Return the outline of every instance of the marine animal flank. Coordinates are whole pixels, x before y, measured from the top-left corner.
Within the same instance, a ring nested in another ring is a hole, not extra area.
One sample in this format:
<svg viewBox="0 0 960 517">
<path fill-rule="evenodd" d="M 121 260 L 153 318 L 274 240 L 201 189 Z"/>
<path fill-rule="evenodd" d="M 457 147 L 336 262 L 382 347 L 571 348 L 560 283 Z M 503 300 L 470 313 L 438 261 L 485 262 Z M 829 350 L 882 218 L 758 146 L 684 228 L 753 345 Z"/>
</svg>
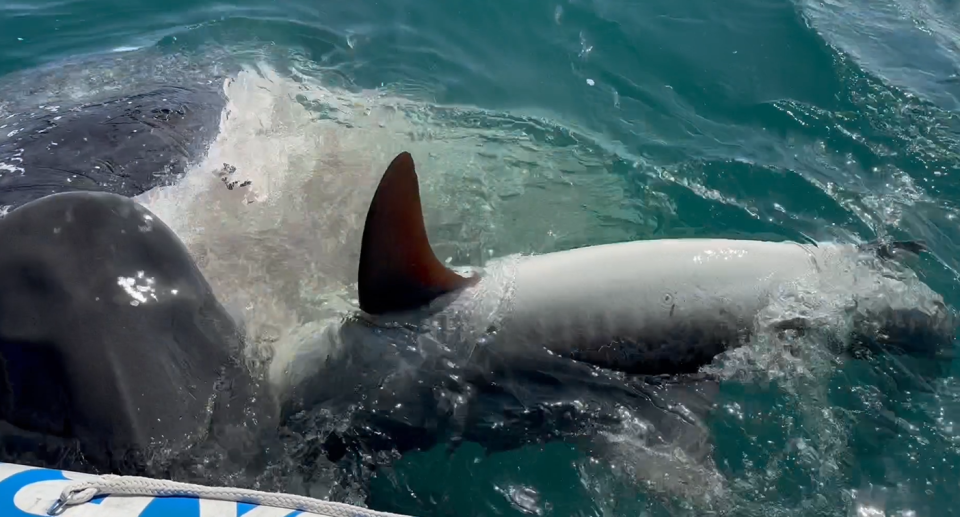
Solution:
<svg viewBox="0 0 960 517">
<path fill-rule="evenodd" d="M 662 239 L 609 244 L 531 256 L 497 258 L 470 276 L 457 273 L 437 260 L 428 241 L 421 210 L 417 175 L 411 155 L 401 152 L 387 168 L 371 204 L 364 231 L 358 275 L 359 307 L 376 321 L 440 316 L 478 339 L 491 328 L 497 337 L 483 342 L 497 353 L 520 358 L 536 347 L 543 347 L 557 354 L 607 368 L 641 374 L 691 374 L 728 349 L 743 344 L 752 335 L 758 314 L 785 288 L 845 274 L 842 268 L 864 259 L 889 261 L 899 252 L 921 253 L 922 245 L 914 242 L 860 245 L 836 243 L 807 244 L 723 239 Z M 882 290 L 863 287 L 880 275 L 854 287 L 865 289 L 859 295 L 860 321 L 853 329 L 864 340 L 915 353 L 940 353 L 952 343 L 955 326 L 953 315 L 939 295 L 926 288 L 916 305 L 896 306 Z M 794 317 L 780 325 L 801 330 L 809 322 Z"/>
</svg>

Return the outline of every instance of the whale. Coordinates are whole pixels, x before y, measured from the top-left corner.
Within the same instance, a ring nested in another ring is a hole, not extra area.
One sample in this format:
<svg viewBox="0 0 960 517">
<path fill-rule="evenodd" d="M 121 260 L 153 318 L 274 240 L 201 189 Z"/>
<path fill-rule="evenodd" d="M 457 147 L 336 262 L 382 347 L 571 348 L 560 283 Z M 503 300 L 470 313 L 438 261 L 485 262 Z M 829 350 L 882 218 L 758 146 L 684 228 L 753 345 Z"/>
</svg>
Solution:
<svg viewBox="0 0 960 517">
<path fill-rule="evenodd" d="M 597 429 L 637 416 L 655 425 L 659 442 L 679 444 L 692 458 L 707 458 L 711 442 L 705 423 L 719 387 L 719 379 L 703 369 L 725 354 L 749 343 L 777 301 L 808 288 L 838 285 L 857 292 L 845 310 L 851 324 L 838 352 L 908 354 L 937 361 L 948 361 L 955 334 L 956 318 L 941 296 L 919 281 L 911 283 L 913 297 L 890 296 L 907 289 L 907 281 L 881 268 L 925 252 L 920 242 L 806 243 L 727 239 L 662 239 L 609 244 L 536 255 L 513 255 L 494 259 L 482 266 L 450 267 L 435 256 L 426 231 L 415 164 L 411 155 L 402 151 L 386 168 L 370 203 L 363 230 L 357 274 L 358 310 L 315 331 L 315 335 L 274 370 L 283 403 L 284 423 L 313 444 L 307 449 L 336 461 L 350 457 L 373 458 L 383 449 L 403 452 L 472 440 L 492 452 L 561 438 L 596 444 Z M 817 332 L 823 324 L 811 314 L 798 313 L 770 319 L 770 331 L 777 333 Z M 625 417 L 618 408 L 629 408 L 631 417 Z"/>
<path fill-rule="evenodd" d="M 157 187 L 173 184 L 181 178 L 189 165 L 201 158 L 219 132 L 220 117 L 226 103 L 223 93 L 206 85 L 188 86 L 163 85 L 147 90 L 72 106 L 58 105 L 40 107 L 0 118 L 0 211 L 7 212 L 28 202 L 57 192 L 80 191 L 109 192 L 133 198 Z"/>
<path fill-rule="evenodd" d="M 186 249 L 171 229 L 143 206 L 126 196 L 105 192 L 63 192 L 26 203 L 0 219 L 0 329 L 0 452 L 4 461 L 80 468 L 84 472 L 143 474 L 149 461 L 180 447 L 230 434 L 229 427 L 250 418 L 244 401 L 257 395 L 256 383 L 242 359 L 242 334 L 216 297 Z"/>
<path fill-rule="evenodd" d="M 172 476 L 189 481 L 203 452 L 215 454 L 229 464 L 223 450 L 242 451 L 239 469 L 254 465 L 261 444 L 245 425 L 253 417 L 269 429 L 270 406 L 248 402 L 266 399 L 243 356 L 243 324 L 220 303 L 180 238 L 162 221 L 133 197 L 176 182 L 203 156 L 217 135 L 226 97 L 212 86 L 162 86 L 76 105 L 41 106 L 3 117 L 0 135 L 0 319 L 0 460 L 49 468 L 69 468 L 81 472 Z"/>
<path fill-rule="evenodd" d="M 261 394 L 252 372 L 242 360 L 242 332 L 217 299 L 178 236 L 146 208 L 128 197 L 106 192 L 67 192 L 50 195 L 23 205 L 0 220 L 0 318 L 0 454 L 3 460 L 42 466 L 68 466 L 88 472 L 144 475 L 187 471 L 195 465 L 173 465 L 176 455 L 194 446 L 257 450 L 255 434 L 237 432 L 250 417 L 270 425 L 270 410 L 257 412 L 249 402 Z"/>
</svg>

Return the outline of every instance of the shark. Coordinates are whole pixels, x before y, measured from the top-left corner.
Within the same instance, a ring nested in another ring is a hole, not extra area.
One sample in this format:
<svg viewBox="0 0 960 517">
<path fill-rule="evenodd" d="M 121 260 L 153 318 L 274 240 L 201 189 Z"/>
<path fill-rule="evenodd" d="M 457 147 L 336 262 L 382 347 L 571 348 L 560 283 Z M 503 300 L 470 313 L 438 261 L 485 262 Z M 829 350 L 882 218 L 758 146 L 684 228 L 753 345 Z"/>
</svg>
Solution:
<svg viewBox="0 0 960 517">
<path fill-rule="evenodd" d="M 480 443 L 489 452 L 562 438 L 595 444 L 599 430 L 623 421 L 622 407 L 656 426 L 656 443 L 677 444 L 693 458 L 707 459 L 711 442 L 705 424 L 720 381 L 704 369 L 722 355 L 747 344 L 757 333 L 761 316 L 799 286 L 841 284 L 856 291 L 855 303 L 847 309 L 851 323 L 839 352 L 853 354 L 859 351 L 906 354 L 938 360 L 948 356 L 954 341 L 956 318 L 941 296 L 919 281 L 913 284 L 915 296 L 898 298 L 890 293 L 906 290 L 905 279 L 880 273 L 883 266 L 925 251 L 922 242 L 808 243 L 729 239 L 661 239 L 607 244 L 536 255 L 512 255 L 493 259 L 481 267 L 453 267 L 439 260 L 431 247 L 421 205 L 419 182 L 413 157 L 402 151 L 386 168 L 370 203 L 363 229 L 357 275 L 358 309 L 321 329 L 273 372 L 282 401 L 283 421 L 301 440 L 303 454 L 339 461 L 352 451 L 369 460 L 385 449 L 401 452 L 469 441 Z M 818 321 L 800 314 L 773 319 L 773 332 L 816 332 Z"/>
</svg>

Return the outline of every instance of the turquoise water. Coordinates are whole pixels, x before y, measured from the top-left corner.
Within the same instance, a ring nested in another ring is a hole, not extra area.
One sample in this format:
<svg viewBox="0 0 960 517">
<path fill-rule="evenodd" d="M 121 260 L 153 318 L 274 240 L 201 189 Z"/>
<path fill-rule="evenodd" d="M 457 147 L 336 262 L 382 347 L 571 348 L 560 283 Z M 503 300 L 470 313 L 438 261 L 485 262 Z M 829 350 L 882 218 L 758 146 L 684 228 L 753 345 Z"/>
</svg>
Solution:
<svg viewBox="0 0 960 517">
<path fill-rule="evenodd" d="M 136 83 L 236 76 L 241 67 L 258 63 L 267 84 L 238 90 L 236 142 L 242 142 L 244 120 L 273 120 L 264 139 L 287 168 L 323 160 L 304 149 L 314 141 L 292 138 L 311 131 L 282 104 L 256 101 L 259 90 L 298 106 L 311 104 L 301 91 L 342 91 L 341 115 L 353 105 L 379 114 L 368 93 L 375 90 L 417 103 L 420 119 L 400 128 L 380 123 L 392 135 L 381 152 L 417 145 L 427 166 L 425 203 L 442 248 L 459 259 L 484 253 L 541 252 L 627 239 L 714 236 L 807 240 L 923 239 L 932 251 L 915 266 L 922 280 L 960 308 L 960 117 L 960 47 L 960 12 L 952 1 L 888 0 L 873 2 L 647 0 L 307 2 L 283 0 L 270 2 L 0 2 L 0 102 L 12 107 L 60 96 L 96 96 Z M 449 456 L 443 448 L 407 456 L 388 474 L 376 476 L 369 504 L 377 509 L 426 515 L 704 515 L 878 515 L 954 515 L 960 510 L 960 367 L 954 364 L 951 376 L 928 379 L 915 374 L 923 366 L 888 360 L 787 364 L 770 351 L 755 350 L 750 377 L 725 380 L 710 426 L 716 444 L 708 482 L 686 481 L 667 489 L 654 488 L 646 457 L 633 458 L 628 447 L 614 463 L 559 443 L 488 455 L 468 444 Z M 361 155 L 362 142 L 382 137 L 376 126 L 353 122 L 353 132 L 332 133 L 342 148 Z M 343 201 L 337 209 L 357 214 L 366 208 Z M 357 226 L 344 215 L 324 228 Z M 351 257 L 332 254 L 331 268 Z"/>
</svg>

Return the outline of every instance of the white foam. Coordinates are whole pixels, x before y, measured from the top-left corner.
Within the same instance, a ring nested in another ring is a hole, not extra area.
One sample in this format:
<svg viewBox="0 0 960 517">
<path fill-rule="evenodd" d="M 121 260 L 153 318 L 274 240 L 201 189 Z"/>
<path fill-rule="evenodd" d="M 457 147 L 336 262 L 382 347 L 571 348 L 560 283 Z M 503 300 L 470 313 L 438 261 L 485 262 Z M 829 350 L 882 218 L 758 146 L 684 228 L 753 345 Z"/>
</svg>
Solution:
<svg viewBox="0 0 960 517">
<path fill-rule="evenodd" d="M 430 106 L 377 91 L 350 92 L 329 88 L 310 76 L 284 77 L 266 65 L 245 68 L 223 85 L 228 102 L 221 118 L 220 133 L 205 158 L 176 185 L 151 192 L 139 198 L 182 238 L 223 302 L 242 311 L 250 340 L 259 355 L 265 346 L 271 353 L 301 339 L 299 328 L 355 309 L 353 288 L 363 223 L 374 189 L 387 164 L 401 151 L 410 151 L 416 159 L 428 226 L 433 233 L 441 224 L 460 228 L 456 243 L 432 238 L 440 253 L 465 249 L 469 260 L 482 261 L 481 254 L 511 252 L 498 242 L 515 244 L 517 232 L 536 234 L 535 251 L 562 235 L 558 230 L 586 233 L 595 223 L 593 208 L 616 206 L 624 197 L 619 178 L 589 170 L 574 150 L 538 145 L 515 129 L 484 128 L 435 119 Z M 533 182 L 539 186 L 522 199 L 517 195 Z M 562 178 L 567 169 L 576 173 L 575 182 Z M 530 170 L 538 162 L 543 170 Z M 522 229 L 513 221 L 523 220 Z"/>
<path fill-rule="evenodd" d="M 20 172 L 24 172 L 23 168 L 11 164 L 0 162 L 0 172 L 10 172 L 15 173 Z"/>
</svg>

